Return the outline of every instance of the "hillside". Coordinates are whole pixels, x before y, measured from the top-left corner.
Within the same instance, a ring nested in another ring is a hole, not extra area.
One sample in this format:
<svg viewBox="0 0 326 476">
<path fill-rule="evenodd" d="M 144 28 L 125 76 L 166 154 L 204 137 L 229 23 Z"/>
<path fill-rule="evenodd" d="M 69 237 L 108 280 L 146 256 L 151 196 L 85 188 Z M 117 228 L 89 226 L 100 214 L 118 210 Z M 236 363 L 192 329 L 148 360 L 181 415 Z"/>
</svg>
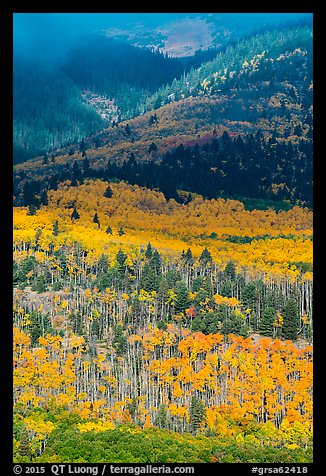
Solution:
<svg viewBox="0 0 326 476">
<path fill-rule="evenodd" d="M 13 175 L 13 456 L 16 463 L 154 463 L 166 466 L 170 463 L 257 463 L 307 464 L 312 461 L 313 384 L 313 120 L 312 31 L 310 15 L 301 15 L 248 14 L 91 14 L 42 14 L 38 17 L 23 16 L 15 38 L 14 133 L 15 161 Z M 53 45 L 53 57 L 47 57 L 33 42 Z"/>
<path fill-rule="evenodd" d="M 121 179 L 163 191 L 168 199 L 172 197 L 178 199 L 177 189 L 198 193 L 209 198 L 223 196 L 281 201 L 312 206 L 312 101 L 313 87 L 311 69 L 311 30 L 306 27 L 288 29 L 262 33 L 222 52 L 214 60 L 191 72 L 180 81 L 174 81 L 171 86 L 155 94 L 151 100 L 154 110 L 129 120 L 113 125 L 102 132 L 82 139 L 78 146 L 59 150 L 49 156 L 33 160 L 15 167 L 15 203 L 26 205 L 32 203 L 24 198 L 24 188 L 27 182 L 48 176 L 45 191 L 59 182 L 74 177 L 79 183 L 78 168 L 82 168 L 86 156 L 89 178 Z M 225 131 L 232 137 L 241 136 L 241 141 L 227 146 Z M 152 161 L 148 169 L 140 164 L 136 171 L 134 162 Z M 198 174 L 202 177 L 199 187 L 194 184 L 192 177 Z M 38 185 L 31 185 L 35 193 L 42 193 Z M 220 157 L 215 146 L 219 138 L 223 139 L 219 147 Z M 252 182 L 246 186 L 245 176 L 251 176 Z M 175 182 L 170 181 L 172 167 Z M 117 164 L 118 168 L 110 168 L 109 164 Z M 177 99 L 176 94 L 187 97 Z M 177 149 L 182 144 L 186 149 Z M 190 158 L 198 155 L 197 161 Z M 160 107 L 167 100 L 171 102 Z M 255 135 L 255 139 L 250 138 L 250 134 Z"/>
<path fill-rule="evenodd" d="M 162 104 L 176 101 L 189 96 L 207 95 L 220 97 L 227 96 L 227 104 L 222 104 L 217 120 L 232 123 L 254 123 L 266 120 L 272 123 L 277 116 L 276 127 L 280 121 L 285 129 L 284 134 L 290 135 L 291 124 L 303 126 L 311 123 L 312 81 L 310 64 L 312 56 L 311 27 L 303 26 L 268 31 L 253 35 L 242 41 L 217 50 L 205 50 L 188 59 L 170 58 L 158 52 L 142 49 L 99 35 L 84 36 L 77 45 L 73 46 L 59 64 L 36 64 L 34 60 L 23 59 L 16 53 L 14 74 L 15 110 L 14 130 L 15 136 L 15 162 L 22 162 L 42 152 L 49 152 L 67 144 L 75 143 L 90 134 L 103 128 L 111 121 L 129 119 L 148 110 L 158 109 Z M 101 107 L 92 108 L 93 103 L 85 100 L 84 90 L 97 97 Z M 117 110 L 114 116 L 110 113 L 111 107 L 108 102 Z M 70 94 L 69 102 L 64 95 Z M 23 81 L 27 74 L 30 80 Z M 107 106 L 110 110 L 105 114 Z"/>
<path fill-rule="evenodd" d="M 52 454 L 75 461 L 71 453 L 63 455 L 57 441 L 61 418 L 67 408 L 73 419 L 64 433 L 70 453 L 72 445 L 70 430 L 95 436 L 97 432 L 128 431 L 123 425 L 136 424 L 132 432 L 153 427 L 185 433 L 184 442 L 203 431 L 210 437 L 224 438 L 230 461 L 246 460 L 242 449 L 228 447 L 229 437 L 237 437 L 237 446 L 247 434 L 256 435 L 248 444 L 258 445 L 260 431 L 271 433 L 266 454 L 257 458 L 309 458 L 311 406 L 310 385 L 312 313 L 311 235 L 312 215 L 309 210 L 296 207 L 286 212 L 246 211 L 240 202 L 196 198 L 187 205 L 165 200 L 162 194 L 122 183 L 116 184 L 88 181 L 77 187 L 71 187 L 68 182 L 49 194 L 49 203 L 36 211 L 14 208 L 14 291 L 16 431 L 35 430 L 33 440 L 35 449 L 51 436 L 41 459 L 34 454 L 34 461 L 48 461 Z M 180 457 L 195 461 L 215 461 L 200 454 L 185 455 L 181 452 Z M 293 392 L 295 398 L 282 405 L 277 401 L 281 392 Z M 215 451 L 219 451 L 216 439 L 202 441 Z M 259 404 L 268 378 L 265 410 Z M 51 426 L 44 411 L 50 405 L 53 413 Z M 299 434 L 291 437 L 293 417 Z M 260 370 L 254 379 L 251 370 L 256 364 Z M 161 455 L 162 461 L 171 461 L 175 456 Z M 299 336 L 304 341 L 298 348 L 294 343 Z M 296 379 L 304 367 L 305 380 Z M 150 453 L 144 458 L 149 462 L 156 458 Z M 18 455 L 21 443 L 15 440 Z M 20 408 L 26 408 L 24 416 L 20 416 Z M 155 433 L 158 438 L 165 438 L 164 433 Z M 121 458 L 138 459 L 130 454 Z M 302 398 L 305 407 L 296 405 Z M 276 449 L 282 438 L 282 450 Z"/>
<path fill-rule="evenodd" d="M 192 98 L 162 107 L 153 114 L 149 113 L 107 130 L 79 144 L 78 148 L 71 148 L 67 151 L 59 151 L 55 154 L 18 165 L 14 169 L 14 187 L 15 205 L 37 205 L 45 200 L 47 190 L 55 189 L 59 183 L 69 179 L 75 186 L 86 178 L 120 179 L 162 191 L 167 199 L 174 198 L 179 201 L 184 199 L 178 196 L 177 190 L 198 193 L 208 198 L 229 197 L 235 198 L 244 197 L 268 200 L 272 207 L 274 202 L 285 200 L 289 203 L 312 206 L 312 142 L 310 136 L 310 125 L 301 127 L 296 123 L 291 123 L 290 137 L 283 137 L 284 128 L 282 122 L 276 130 L 273 122 L 261 121 L 257 124 L 228 122 L 219 123 L 219 106 L 228 100 L 224 98 Z M 200 175 L 201 181 L 195 180 Z M 250 183 L 245 179 L 251 177 Z"/>
</svg>

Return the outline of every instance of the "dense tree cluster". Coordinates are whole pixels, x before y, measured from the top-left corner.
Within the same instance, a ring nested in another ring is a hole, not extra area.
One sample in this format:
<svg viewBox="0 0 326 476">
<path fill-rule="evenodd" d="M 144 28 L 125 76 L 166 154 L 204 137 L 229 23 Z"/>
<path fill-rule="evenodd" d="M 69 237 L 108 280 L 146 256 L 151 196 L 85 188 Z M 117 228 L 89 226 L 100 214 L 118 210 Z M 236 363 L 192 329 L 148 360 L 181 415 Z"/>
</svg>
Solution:
<svg viewBox="0 0 326 476">
<path fill-rule="evenodd" d="M 29 63 L 19 58 L 15 58 L 14 69 L 14 161 L 16 163 L 25 161 L 39 155 L 46 154 L 68 144 L 80 141 L 83 137 L 88 136 L 100 130 L 105 126 L 105 122 L 99 117 L 93 109 L 83 103 L 78 87 L 61 72 L 48 66 L 43 67 L 36 63 Z M 45 155 L 45 160 L 51 160 Z"/>
<path fill-rule="evenodd" d="M 139 161 L 132 157 L 121 165 L 115 164 L 110 164 L 107 170 L 94 170 L 94 176 L 101 178 L 116 178 L 135 184 L 161 190 L 164 194 L 167 200 L 173 198 L 182 202 L 177 191 L 182 190 L 198 193 L 208 198 L 215 198 L 219 196 L 260 198 L 279 201 L 288 200 L 292 202 L 298 201 L 312 207 L 312 143 L 305 141 L 300 141 L 298 145 L 284 142 L 279 142 L 274 138 L 265 141 L 261 135 L 231 138 L 226 131 L 220 139 L 214 139 L 202 146 L 186 147 L 180 145 L 174 150 L 163 155 L 162 159 L 156 163 Z"/>
<path fill-rule="evenodd" d="M 286 90 L 285 85 L 291 90 L 291 95 L 295 102 L 303 104 L 307 109 L 311 104 L 311 92 L 310 87 L 312 80 L 312 29 L 308 26 L 276 29 L 267 31 L 251 36 L 247 39 L 230 46 L 218 53 L 214 59 L 189 72 L 180 79 L 158 89 L 156 93 L 146 101 L 145 107 L 152 110 L 159 99 L 161 105 L 184 97 L 205 94 L 228 94 L 235 89 L 239 91 L 239 98 L 246 100 L 247 90 L 251 88 L 255 90 L 255 98 L 266 95 L 273 96 L 276 92 L 285 94 Z M 245 108 L 233 103 L 233 119 L 249 120 L 250 110 L 247 103 Z M 280 82 L 283 86 L 279 90 Z M 300 83 L 300 90 L 296 89 Z"/>
<path fill-rule="evenodd" d="M 198 260 L 194 260 L 190 249 L 181 255 L 176 263 L 167 264 L 156 250 L 148 257 L 148 247 L 145 256 L 142 252 L 135 263 L 124 251 L 119 250 L 112 264 L 104 253 L 98 261 L 91 265 L 81 262 L 82 255 L 76 254 L 74 262 L 69 265 L 64 258 L 62 249 L 40 262 L 32 255 L 20 262 L 14 262 L 14 284 L 22 290 L 30 284 L 32 291 L 42 294 L 49 290 L 56 291 L 65 289 L 65 301 L 68 309 L 75 309 L 69 316 L 75 332 L 81 335 L 87 334 L 89 330 L 89 323 L 86 317 L 90 311 L 88 304 L 89 295 L 95 294 L 91 300 L 93 313 L 96 313 L 96 335 L 100 340 L 106 338 L 108 330 L 106 298 L 106 293 L 110 293 L 110 306 L 114 326 L 120 326 L 119 322 L 124 323 L 119 332 L 126 329 L 136 332 L 142 322 L 152 323 L 166 329 L 167 324 L 176 321 L 195 332 L 200 331 L 206 334 L 220 331 L 226 335 L 231 333 L 246 336 L 253 332 L 258 332 L 265 336 L 296 340 L 298 336 L 309 338 L 311 334 L 311 302 L 306 301 L 306 285 L 297 283 L 284 289 L 283 285 L 271 286 L 260 280 L 247 281 L 242 273 L 236 274 L 233 262 L 228 263 L 223 271 L 214 266 L 210 253 L 205 248 Z M 48 310 L 44 316 L 32 314 L 31 328 L 39 332 L 41 318 L 44 333 L 55 309 Z M 23 307 L 27 307 L 27 312 L 34 308 L 33 299 L 37 299 L 33 293 L 31 300 L 24 293 L 18 292 L 17 299 L 24 299 Z M 72 265 L 81 271 L 74 276 L 71 271 Z M 205 259 L 205 251 L 210 256 Z M 125 305 L 130 299 L 130 306 Z"/>
<path fill-rule="evenodd" d="M 51 189 L 56 190 L 60 182 L 70 180 L 72 186 L 76 186 L 88 178 L 99 178 L 103 180 L 117 179 L 162 191 L 168 201 L 172 198 L 180 202 L 191 200 L 192 195 L 180 196 L 178 190 L 186 191 L 200 194 L 207 198 L 227 197 L 236 198 L 246 197 L 276 201 L 286 201 L 312 206 L 312 145 L 310 141 L 300 140 L 297 144 L 276 140 L 275 136 L 266 141 L 261 134 L 233 138 L 225 131 L 219 139 L 213 136 L 206 144 L 185 147 L 181 144 L 173 150 L 164 154 L 159 160 L 153 161 L 136 160 L 134 154 L 131 154 L 129 160 L 119 164 L 109 161 L 106 168 L 92 168 L 86 157 L 80 165 L 75 161 L 70 165 L 68 161 L 61 172 L 53 174 L 45 180 L 27 180 L 20 175 L 15 177 L 14 186 L 15 203 L 27 206 L 45 204 L 47 190 Z M 157 146 L 152 142 L 150 152 L 157 151 Z"/>
</svg>

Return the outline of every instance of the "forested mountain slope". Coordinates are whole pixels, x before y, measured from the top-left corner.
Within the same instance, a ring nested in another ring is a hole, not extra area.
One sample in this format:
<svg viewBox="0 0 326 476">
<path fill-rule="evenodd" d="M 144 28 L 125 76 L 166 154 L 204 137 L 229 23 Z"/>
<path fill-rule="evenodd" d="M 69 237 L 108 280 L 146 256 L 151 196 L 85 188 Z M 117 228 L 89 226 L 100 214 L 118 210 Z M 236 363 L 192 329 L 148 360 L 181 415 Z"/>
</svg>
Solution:
<svg viewBox="0 0 326 476">
<path fill-rule="evenodd" d="M 154 92 L 160 85 L 165 84 L 180 76 L 187 68 L 180 60 L 167 58 L 161 53 L 137 48 L 122 42 L 111 40 L 101 35 L 92 34 L 82 38 L 58 64 L 36 61 L 15 55 L 14 72 L 14 124 L 15 162 L 19 162 L 30 158 L 43 151 L 55 150 L 63 145 L 73 143 L 107 126 L 108 122 L 100 118 L 84 99 L 82 93 L 85 89 L 101 97 L 110 99 L 117 108 L 119 118 L 128 115 L 134 115 L 136 106 L 142 103 L 145 97 Z"/>
<path fill-rule="evenodd" d="M 201 66 L 196 57 L 186 60 L 166 57 L 160 53 L 138 48 L 97 35 L 86 38 L 69 52 L 63 62 L 49 70 L 46 65 L 42 66 L 16 58 L 14 73 L 15 111 L 15 161 L 19 162 L 36 155 L 41 151 L 52 151 L 65 144 L 76 142 L 106 125 L 104 119 L 91 114 L 83 91 L 93 94 L 105 109 L 109 99 L 115 109 L 118 120 L 131 117 L 183 98 L 207 95 L 220 100 L 227 99 L 227 103 L 221 104 L 213 122 L 239 123 L 240 131 L 248 123 L 270 122 L 269 127 L 277 127 L 281 121 L 284 135 L 291 135 L 292 125 L 311 126 L 312 80 L 310 64 L 312 59 L 311 27 L 282 28 L 253 35 L 247 39 L 222 49 L 212 61 L 204 62 L 207 56 L 211 59 L 212 51 L 202 52 L 200 56 Z M 110 109 L 105 117 L 113 119 Z M 23 81 L 27 75 L 29 80 Z M 32 99 L 26 102 L 27 97 Z"/>
<path fill-rule="evenodd" d="M 191 91 L 197 96 L 176 100 L 140 116 L 113 126 L 98 134 L 82 140 L 77 147 L 72 147 L 15 167 L 15 194 L 17 204 L 31 204 L 23 194 L 27 182 L 43 179 L 42 189 L 53 188 L 53 183 L 75 176 L 74 181 L 81 181 L 83 166 L 88 168 L 84 176 L 122 179 L 162 190 L 168 198 L 177 198 L 177 189 L 200 193 L 208 197 L 227 196 L 287 200 L 312 206 L 311 186 L 312 182 L 312 98 L 313 86 L 311 72 L 311 32 L 307 26 L 260 35 L 227 51 L 198 71 L 199 86 Z M 186 91 L 191 92 L 190 80 L 195 73 L 189 73 L 189 78 L 175 84 L 178 89 L 187 83 Z M 194 176 L 194 172 L 203 176 L 198 189 L 186 175 Z M 219 68 L 231 62 L 237 70 L 229 69 L 222 77 Z M 147 167 L 141 165 L 135 170 L 135 162 L 148 161 L 158 163 Z M 232 141 L 224 134 L 227 130 L 231 136 L 242 136 L 241 141 Z M 248 183 L 242 178 L 250 176 L 252 181 L 260 183 L 256 186 Z M 175 179 L 171 182 L 169 168 L 173 167 Z M 107 162 L 120 164 L 121 170 L 110 166 Z M 36 184 L 35 188 L 33 196 L 41 191 Z M 256 135 L 258 130 L 260 135 L 250 139 L 249 133 Z M 189 148 L 175 150 L 181 144 Z M 269 51 L 261 50 L 269 44 Z"/>
<path fill-rule="evenodd" d="M 226 131 L 217 133 L 215 128 L 213 134 L 207 134 L 196 140 L 189 141 L 187 146 L 172 147 L 168 140 L 163 143 L 167 149 L 158 149 L 157 142 L 149 142 L 147 151 L 144 142 L 139 141 L 134 149 L 137 153 L 129 152 L 126 160 L 115 160 L 114 152 L 119 153 L 127 146 L 125 142 L 118 142 L 116 148 L 103 147 L 96 151 L 85 150 L 86 144 L 81 143 L 79 152 L 71 151 L 68 155 L 35 161 L 17 166 L 14 181 L 14 200 L 16 205 L 32 205 L 38 207 L 40 203 L 45 203 L 48 190 L 57 188 L 59 183 L 69 180 L 73 187 L 89 178 L 101 178 L 105 180 L 122 180 L 162 191 L 167 200 L 173 198 L 179 202 L 186 203 L 192 199 L 192 194 L 197 193 L 208 198 L 226 197 L 235 198 L 246 198 L 269 200 L 272 207 L 274 202 L 283 201 L 283 207 L 287 208 L 292 204 L 296 204 L 312 206 L 312 142 L 301 138 L 295 141 L 277 140 L 274 134 L 268 139 L 261 134 L 231 137 Z"/>
<path fill-rule="evenodd" d="M 80 140 L 84 137 L 102 129 L 106 124 L 94 110 L 86 105 L 81 97 L 79 88 L 63 73 L 56 68 L 48 66 L 43 67 L 36 62 L 25 61 L 21 59 L 14 62 L 14 163 L 18 163 L 34 157 L 50 149 L 55 150 L 61 146 Z"/>
<path fill-rule="evenodd" d="M 43 65 L 29 63 L 16 71 L 15 138 L 22 155 L 34 147 L 47 152 L 14 166 L 13 258 L 14 414 L 14 460 L 20 463 L 66 462 L 179 463 L 207 462 L 306 463 L 312 460 L 313 249 L 312 174 L 313 134 L 312 30 L 309 23 L 254 31 L 238 20 L 240 35 L 235 37 L 230 23 L 215 30 L 236 40 L 186 58 L 174 58 L 136 46 L 138 41 L 145 46 L 156 40 L 176 55 L 185 45 L 163 25 L 163 16 L 154 36 L 142 35 L 137 24 L 124 43 L 96 34 L 68 48 L 62 61 L 42 70 Z M 202 17 L 200 35 L 194 35 L 193 47 L 200 37 L 204 45 L 218 41 Z"/>
<path fill-rule="evenodd" d="M 303 101 L 309 105 L 310 99 L 308 91 L 312 80 L 312 32 L 311 27 L 305 26 L 271 30 L 250 36 L 249 38 L 227 47 L 217 54 L 216 58 L 191 71 L 180 80 L 176 81 L 164 88 L 158 90 L 154 96 L 148 100 L 149 107 L 154 107 L 158 97 L 164 104 L 181 96 L 197 95 L 201 92 L 208 94 L 236 89 L 248 88 L 248 82 L 258 82 L 257 90 L 268 88 L 274 89 L 274 81 L 289 82 L 294 84 L 288 85 L 288 89 L 294 89 L 292 93 L 293 97 L 297 97 L 297 102 Z M 297 92 L 296 82 L 300 84 Z"/>
</svg>

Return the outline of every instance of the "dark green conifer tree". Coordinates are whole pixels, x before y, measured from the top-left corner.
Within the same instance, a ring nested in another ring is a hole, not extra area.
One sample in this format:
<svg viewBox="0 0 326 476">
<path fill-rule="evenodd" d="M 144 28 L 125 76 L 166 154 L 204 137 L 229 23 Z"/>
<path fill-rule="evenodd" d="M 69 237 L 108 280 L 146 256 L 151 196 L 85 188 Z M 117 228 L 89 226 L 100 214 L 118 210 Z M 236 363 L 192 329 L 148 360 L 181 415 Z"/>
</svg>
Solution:
<svg viewBox="0 0 326 476">
<path fill-rule="evenodd" d="M 158 291 L 159 287 L 159 278 L 155 272 L 155 270 L 150 266 L 151 265 L 146 263 L 143 268 L 141 277 L 140 282 L 140 288 L 143 289 L 148 292 L 154 291 Z"/>
<path fill-rule="evenodd" d="M 244 306 L 253 310 L 254 310 L 256 306 L 257 298 L 256 287 L 254 282 L 248 282 L 244 287 L 241 294 L 241 300 Z"/>
<path fill-rule="evenodd" d="M 150 266 L 155 273 L 158 274 L 159 274 L 161 267 L 161 259 L 159 254 L 157 250 L 154 250 L 154 251 L 150 259 Z"/>
<path fill-rule="evenodd" d="M 219 292 L 220 295 L 223 296 L 230 298 L 234 296 L 233 295 L 234 284 L 231 280 L 224 282 L 221 286 Z"/>
<path fill-rule="evenodd" d="M 127 403 L 127 408 L 129 411 L 134 423 L 137 424 L 138 420 L 138 408 L 137 401 L 135 397 L 133 397 L 131 401 Z"/>
<path fill-rule="evenodd" d="M 243 319 L 239 316 L 238 316 L 232 311 L 230 316 L 229 318 L 224 320 L 223 323 L 222 328 L 222 332 L 224 335 L 233 334 L 239 335 L 246 338 L 249 334 L 249 330 L 247 325 L 243 323 Z"/>
<path fill-rule="evenodd" d="M 76 160 L 73 162 L 72 173 L 72 178 L 77 184 L 82 182 L 82 171 L 81 171 L 79 166 Z"/>
<path fill-rule="evenodd" d="M 25 457 L 32 461 L 32 453 L 31 448 L 28 431 L 27 431 L 26 427 L 23 427 L 21 431 L 20 440 L 18 449 L 18 453 L 21 457 Z"/>
<path fill-rule="evenodd" d="M 269 337 L 273 337 L 274 323 L 274 322 L 276 318 L 276 313 L 274 308 L 270 307 L 266 307 L 263 311 L 262 316 L 259 323 L 259 333 L 264 336 Z"/>
<path fill-rule="evenodd" d="M 58 220 L 55 220 L 54 224 L 53 225 L 53 230 L 52 232 L 54 236 L 57 236 L 59 233 L 59 224 Z"/>
<path fill-rule="evenodd" d="M 99 229 L 100 227 L 100 223 L 99 218 L 97 213 L 96 211 L 93 218 L 93 222 L 97 224 L 98 226 Z"/>
<path fill-rule="evenodd" d="M 212 257 L 210 252 L 209 252 L 207 248 L 205 248 L 202 252 L 199 259 L 201 264 L 204 266 L 206 266 L 208 262 L 212 262 Z"/>
<path fill-rule="evenodd" d="M 118 263 L 118 269 L 120 273 L 120 274 L 124 274 L 125 272 L 126 267 L 125 263 L 127 256 L 122 250 L 119 250 L 117 254 L 116 259 Z"/>
<path fill-rule="evenodd" d="M 125 129 L 126 134 L 129 136 L 131 133 L 131 129 L 129 124 L 126 124 Z"/>
<path fill-rule="evenodd" d="M 82 164 L 82 173 L 84 178 L 89 177 L 90 175 L 90 165 L 89 160 L 86 156 Z"/>
<path fill-rule="evenodd" d="M 111 198 L 113 194 L 112 190 L 110 186 L 111 185 L 108 185 L 104 193 L 104 197 L 109 198 Z"/>
<path fill-rule="evenodd" d="M 229 262 L 228 262 L 224 270 L 225 275 L 231 280 L 234 281 L 235 279 L 236 273 L 235 268 L 235 264 L 231 261 Z"/>
<path fill-rule="evenodd" d="M 43 293 L 47 291 L 46 279 L 45 278 L 43 275 L 36 277 L 32 286 L 32 291 L 35 291 L 40 294 L 41 293 Z"/>
<path fill-rule="evenodd" d="M 113 345 L 115 349 L 118 356 L 122 356 L 125 353 L 126 349 L 127 341 L 124 335 L 123 328 L 121 325 L 117 325 L 114 329 L 114 334 Z"/>
<path fill-rule="evenodd" d="M 158 411 L 154 420 L 154 425 L 162 429 L 166 428 L 167 426 L 167 410 L 166 405 L 162 404 L 159 407 Z"/>
<path fill-rule="evenodd" d="M 30 314 L 30 332 L 31 344 L 33 347 L 39 345 L 38 340 L 43 334 L 42 323 L 42 317 L 40 312 L 36 311 L 32 311 Z"/>
<path fill-rule="evenodd" d="M 36 214 L 37 208 L 34 204 L 28 204 L 28 210 L 27 215 L 32 216 Z"/>
<path fill-rule="evenodd" d="M 197 398 L 198 397 L 193 396 L 191 399 L 190 409 L 189 413 L 190 419 L 189 423 L 190 429 L 193 434 L 196 434 L 202 423 L 206 418 L 206 409 L 204 403 Z"/>
<path fill-rule="evenodd" d="M 158 95 L 156 99 L 154 104 L 154 108 L 155 110 L 161 107 L 162 103 L 162 96 L 160 95 Z"/>
<path fill-rule="evenodd" d="M 153 251 L 152 248 L 151 243 L 148 243 L 145 253 L 145 255 L 148 260 L 151 259 Z"/>
<path fill-rule="evenodd" d="M 40 204 L 47 206 L 48 204 L 48 191 L 45 189 L 43 189 L 40 194 Z"/>
<path fill-rule="evenodd" d="M 189 247 L 184 256 L 184 258 L 185 262 L 189 265 L 192 265 L 194 261 L 193 262 L 193 257 L 192 252 L 190 248 Z"/>
<path fill-rule="evenodd" d="M 148 152 L 149 150 L 149 153 L 153 152 L 157 152 L 158 149 L 157 145 L 153 142 L 152 142 L 149 147 Z"/>
<path fill-rule="evenodd" d="M 175 312 L 178 313 L 185 312 L 185 311 L 189 306 L 190 301 L 189 298 L 189 294 L 186 286 L 184 282 L 182 281 L 178 281 L 175 286 L 174 290 L 176 295 L 175 302 Z"/>
<path fill-rule="evenodd" d="M 86 151 L 86 144 L 84 139 L 83 137 L 80 143 L 80 148 L 79 146 L 81 153 L 82 151 L 82 153 Z"/>
<path fill-rule="evenodd" d="M 282 338 L 292 340 L 296 340 L 300 322 L 298 309 L 296 301 L 294 298 L 290 298 L 287 302 L 283 309 L 282 315 L 283 317 Z"/>
</svg>

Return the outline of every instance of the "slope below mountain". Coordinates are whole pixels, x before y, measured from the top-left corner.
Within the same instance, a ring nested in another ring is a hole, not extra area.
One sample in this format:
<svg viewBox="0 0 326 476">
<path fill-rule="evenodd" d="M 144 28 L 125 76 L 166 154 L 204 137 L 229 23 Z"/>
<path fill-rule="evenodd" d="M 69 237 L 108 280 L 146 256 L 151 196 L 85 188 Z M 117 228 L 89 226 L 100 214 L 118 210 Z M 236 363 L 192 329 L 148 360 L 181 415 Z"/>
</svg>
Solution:
<svg viewBox="0 0 326 476">
<path fill-rule="evenodd" d="M 128 119 L 144 112 L 158 109 L 161 105 L 200 95 L 220 96 L 227 95 L 229 103 L 221 108 L 219 119 L 247 122 L 257 121 L 259 116 L 270 118 L 270 109 L 282 106 L 282 116 L 286 108 L 286 103 L 295 104 L 298 112 L 303 108 L 308 110 L 312 102 L 312 78 L 311 74 L 312 48 L 312 34 L 309 26 L 291 28 L 285 27 L 252 35 L 238 42 L 225 46 L 218 52 L 214 50 L 201 51 L 196 55 L 186 58 L 170 58 L 159 53 L 107 38 L 102 35 L 87 35 L 67 51 L 65 59 L 50 67 L 45 63 L 38 63 L 31 59 L 22 61 L 17 52 L 15 58 L 14 81 L 15 116 L 14 126 L 15 162 L 20 162 L 44 152 L 53 151 L 59 147 L 77 142 L 91 134 L 104 128 L 108 121 Z M 99 108 L 92 110 L 84 99 L 84 90 L 103 98 Z M 109 107 L 105 105 L 113 103 L 115 108 L 114 115 Z M 258 101 L 266 97 L 270 98 L 270 103 Z"/>
</svg>

